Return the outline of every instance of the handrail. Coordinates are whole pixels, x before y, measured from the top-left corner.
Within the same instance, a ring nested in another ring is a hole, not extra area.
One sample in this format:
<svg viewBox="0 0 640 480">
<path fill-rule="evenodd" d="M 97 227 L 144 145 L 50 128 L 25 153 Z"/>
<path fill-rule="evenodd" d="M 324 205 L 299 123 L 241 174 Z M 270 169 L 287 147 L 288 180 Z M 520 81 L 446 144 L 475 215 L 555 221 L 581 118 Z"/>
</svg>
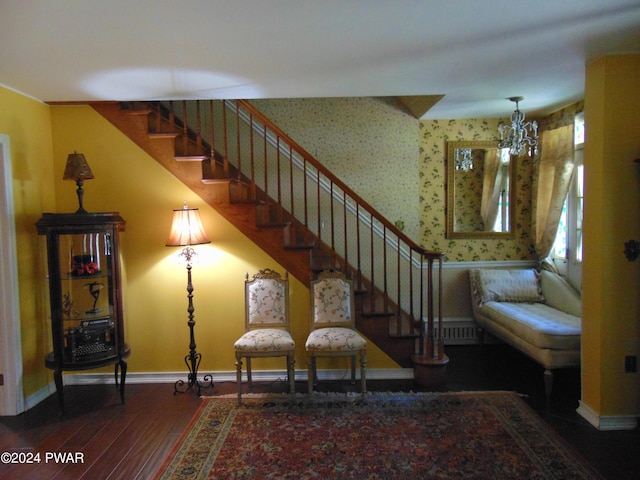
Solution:
<svg viewBox="0 0 640 480">
<path fill-rule="evenodd" d="M 417 244 L 356 193 L 317 160 L 269 119 L 246 100 L 236 100 L 237 103 L 241 105 L 264 124 L 268 126 L 278 137 L 285 139 L 288 144 L 303 158 L 337 185 L 360 205 L 385 227 L 390 230 L 413 250 L 420 253 L 426 257 L 434 258 L 439 258 L 444 253 L 428 250 Z"/>
<path fill-rule="evenodd" d="M 201 101 L 181 101 L 181 117 L 174 115 L 174 102 L 161 103 L 152 102 L 159 114 L 170 118 L 170 128 L 176 128 L 182 137 L 175 143 L 185 157 L 210 156 L 203 164 L 203 176 L 222 171 L 230 180 L 241 201 L 254 201 L 262 207 L 261 221 L 287 224 L 302 228 L 305 236 L 312 235 L 316 246 L 331 252 L 333 260 L 357 275 L 357 287 L 368 294 L 362 304 L 364 315 L 390 317 L 388 336 L 421 339 L 414 349 L 416 354 L 441 359 L 443 355 L 442 326 L 442 287 L 435 298 L 433 275 L 435 262 L 440 270 L 438 283 L 441 288 L 443 253 L 426 249 L 416 243 L 325 167 L 313 156 L 246 100 L 208 101 L 208 108 L 201 108 Z M 190 155 L 187 143 L 194 146 L 195 155 Z M 203 139 L 203 135 L 211 140 L 211 146 Z M 437 307 L 439 327 L 435 326 Z M 278 219 L 273 219 L 272 206 Z M 222 165 L 222 169 L 215 168 L 218 163 Z"/>
</svg>

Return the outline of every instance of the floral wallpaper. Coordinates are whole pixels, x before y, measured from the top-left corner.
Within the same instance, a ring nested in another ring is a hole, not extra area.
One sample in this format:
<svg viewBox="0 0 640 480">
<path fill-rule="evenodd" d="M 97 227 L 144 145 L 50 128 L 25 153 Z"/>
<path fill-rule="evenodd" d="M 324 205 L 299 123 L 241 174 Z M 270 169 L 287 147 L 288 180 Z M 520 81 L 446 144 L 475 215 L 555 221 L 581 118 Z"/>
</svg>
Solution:
<svg viewBox="0 0 640 480">
<path fill-rule="evenodd" d="M 500 119 L 461 119 L 457 120 L 420 120 L 420 184 L 421 244 L 427 248 L 444 252 L 446 261 L 456 261 L 530 260 L 534 258 L 532 254 L 531 209 L 531 183 L 532 161 L 529 157 L 519 157 L 516 161 L 515 190 L 516 210 L 514 230 L 515 239 L 447 239 L 445 235 L 446 227 L 446 195 L 445 191 L 446 173 L 445 166 L 447 141 L 462 141 L 493 140 L 497 139 L 497 130 Z"/>
<path fill-rule="evenodd" d="M 357 97 L 343 98 L 257 99 L 250 101 L 299 144 L 338 176 L 367 202 L 401 228 L 411 238 L 428 249 L 444 252 L 448 261 L 532 260 L 531 207 L 531 159 L 523 157 L 516 160 L 516 198 L 515 239 L 445 239 L 446 220 L 445 165 L 446 141 L 479 140 L 497 140 L 499 119 L 417 120 L 393 97 Z"/>
<path fill-rule="evenodd" d="M 312 98 L 251 100 L 252 104 L 273 121 L 295 141 L 335 174 L 368 203 L 393 223 L 403 226 L 404 232 L 418 244 L 420 239 L 419 194 L 419 179 L 417 174 L 419 166 L 419 122 L 393 97 L 347 97 L 343 98 Z"/>
<path fill-rule="evenodd" d="M 456 202 L 454 210 L 454 230 L 464 232 L 484 231 L 484 223 L 482 219 L 480 208 L 482 201 L 484 167 L 483 150 L 474 150 L 473 169 L 468 171 L 462 170 L 457 170 L 455 174 L 455 180 Z"/>
</svg>

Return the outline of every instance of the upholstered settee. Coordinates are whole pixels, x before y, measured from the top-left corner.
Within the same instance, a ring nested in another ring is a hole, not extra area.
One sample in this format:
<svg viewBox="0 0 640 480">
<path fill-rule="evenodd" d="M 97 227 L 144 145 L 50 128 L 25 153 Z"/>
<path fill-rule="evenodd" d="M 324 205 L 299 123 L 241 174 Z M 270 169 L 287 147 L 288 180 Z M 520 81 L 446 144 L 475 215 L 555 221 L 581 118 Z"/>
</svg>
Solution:
<svg viewBox="0 0 640 480">
<path fill-rule="evenodd" d="M 568 282 L 556 273 L 544 270 L 539 272 L 533 269 L 473 269 L 469 270 L 473 313 L 474 319 L 479 326 L 501 340 L 521 351 L 539 363 L 544 367 L 544 382 L 547 399 L 550 397 L 553 383 L 553 370 L 560 368 L 575 367 L 580 366 L 581 324 L 581 297 Z"/>
</svg>

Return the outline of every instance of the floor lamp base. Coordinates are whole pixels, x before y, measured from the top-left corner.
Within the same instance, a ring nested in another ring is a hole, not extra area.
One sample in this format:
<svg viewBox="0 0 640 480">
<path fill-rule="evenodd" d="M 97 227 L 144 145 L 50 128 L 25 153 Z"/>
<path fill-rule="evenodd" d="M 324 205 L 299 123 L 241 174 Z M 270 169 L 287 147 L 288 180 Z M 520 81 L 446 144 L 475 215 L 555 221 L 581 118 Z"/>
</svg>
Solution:
<svg viewBox="0 0 640 480">
<path fill-rule="evenodd" d="M 174 395 L 178 393 L 184 393 L 192 389 L 199 396 L 202 388 L 214 388 L 213 378 L 211 374 L 204 375 L 202 383 L 197 377 L 198 375 L 198 368 L 201 358 L 201 354 L 197 353 L 190 353 L 185 358 L 185 362 L 189 370 L 188 379 L 187 381 L 181 380 L 176 381 L 174 385 Z"/>
</svg>

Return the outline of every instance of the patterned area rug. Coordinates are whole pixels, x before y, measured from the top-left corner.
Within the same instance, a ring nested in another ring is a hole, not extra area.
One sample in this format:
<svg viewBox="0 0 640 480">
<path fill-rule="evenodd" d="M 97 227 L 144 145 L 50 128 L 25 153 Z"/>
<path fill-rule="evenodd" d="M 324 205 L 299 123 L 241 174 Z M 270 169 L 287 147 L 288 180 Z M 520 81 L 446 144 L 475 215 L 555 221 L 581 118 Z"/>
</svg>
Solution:
<svg viewBox="0 0 640 480">
<path fill-rule="evenodd" d="M 474 392 L 468 393 L 395 394 L 369 394 L 363 401 L 360 396 L 294 395 L 243 398 L 243 405 L 238 407 L 235 398 L 207 398 L 156 477 L 163 479 L 358 479 L 593 479 L 601 478 L 562 442 L 516 394 L 505 392 Z"/>
</svg>

